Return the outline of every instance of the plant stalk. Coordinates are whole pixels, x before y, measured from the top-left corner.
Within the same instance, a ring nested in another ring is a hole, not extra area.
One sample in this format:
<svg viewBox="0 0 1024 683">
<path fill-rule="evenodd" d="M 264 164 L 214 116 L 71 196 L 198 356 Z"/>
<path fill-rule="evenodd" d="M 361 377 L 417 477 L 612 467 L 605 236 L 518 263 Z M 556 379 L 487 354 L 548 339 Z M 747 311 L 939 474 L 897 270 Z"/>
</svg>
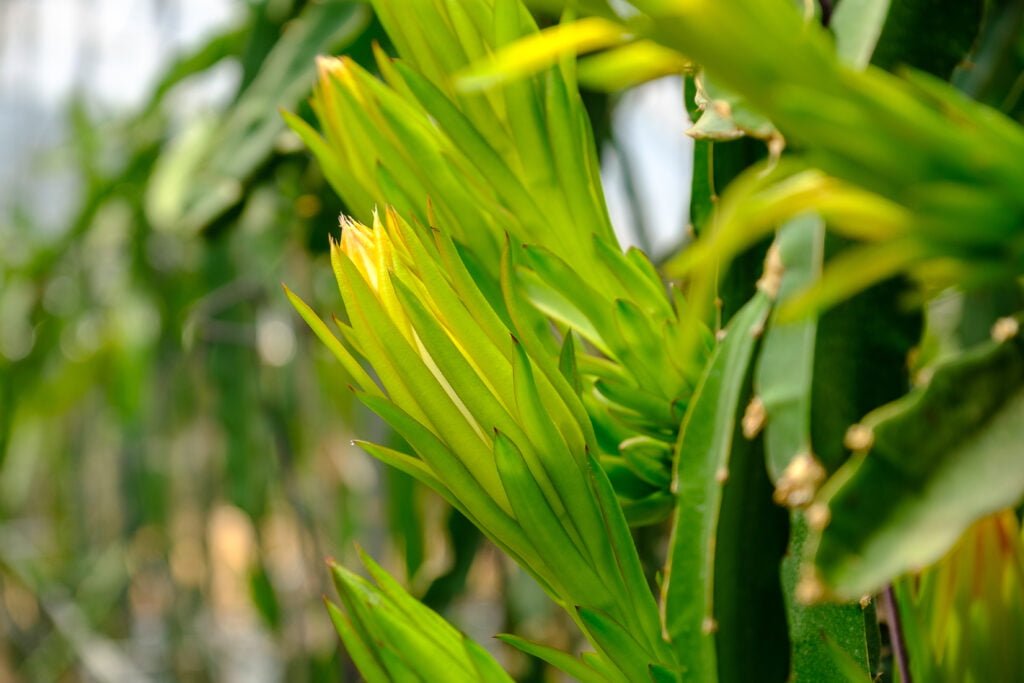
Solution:
<svg viewBox="0 0 1024 683">
<path fill-rule="evenodd" d="M 819 4 L 821 12 L 821 22 L 823 26 L 828 27 L 830 22 L 832 13 L 834 8 L 832 0 L 820 0 Z"/>
<path fill-rule="evenodd" d="M 891 644 L 894 654 L 894 659 L 900 675 L 901 683 L 913 683 L 909 667 L 909 660 L 903 633 L 901 619 L 892 584 L 888 584 L 882 595 L 887 615 L 887 621 Z"/>
</svg>

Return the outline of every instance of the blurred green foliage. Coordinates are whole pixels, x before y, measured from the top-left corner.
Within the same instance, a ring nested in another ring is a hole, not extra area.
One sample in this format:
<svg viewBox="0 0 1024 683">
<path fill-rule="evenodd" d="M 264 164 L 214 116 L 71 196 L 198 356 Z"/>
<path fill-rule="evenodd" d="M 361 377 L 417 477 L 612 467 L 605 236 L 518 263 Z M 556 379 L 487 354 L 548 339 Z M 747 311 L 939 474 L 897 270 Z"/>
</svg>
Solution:
<svg viewBox="0 0 1024 683">
<path fill-rule="evenodd" d="M 432 563 L 421 582 L 446 573 L 448 553 L 458 560 L 446 580 L 464 581 L 478 541 L 472 532 L 454 549 L 447 543 L 448 513 L 398 474 L 384 472 L 349 444 L 353 423 L 383 433 L 350 398 L 338 369 L 295 323 L 277 282 L 307 282 L 309 291 L 330 292 L 317 277 L 329 234 L 344 208 L 278 114 L 278 108 L 302 109 L 313 80 L 315 55 L 343 53 L 366 63 L 372 40 L 387 42 L 367 5 L 344 1 L 307 2 L 246 2 L 242 21 L 174 59 L 136 114 L 97 120 L 81 97 L 69 108 L 70 149 L 82 195 L 65 230 L 49 235 L 18 210 L 0 217 L 0 571 L 0 679 L 17 681 L 274 680 L 305 681 L 346 679 L 346 666 L 319 598 L 329 587 L 322 559 L 332 552 L 349 556 L 355 538 L 412 576 L 426 560 Z M 228 62 L 240 69 L 238 87 L 223 107 L 181 122 L 172 102 L 179 91 Z M 436 606 L 449 605 L 455 592 L 441 580 L 432 593 Z M 440 540 L 425 549 L 424 528 Z"/>
</svg>

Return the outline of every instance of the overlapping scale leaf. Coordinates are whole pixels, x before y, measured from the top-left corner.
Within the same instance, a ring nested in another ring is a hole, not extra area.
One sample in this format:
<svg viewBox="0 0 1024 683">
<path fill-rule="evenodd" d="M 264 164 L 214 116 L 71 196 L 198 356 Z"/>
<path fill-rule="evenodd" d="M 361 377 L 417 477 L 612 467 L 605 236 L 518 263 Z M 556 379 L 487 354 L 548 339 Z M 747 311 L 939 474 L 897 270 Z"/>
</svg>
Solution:
<svg viewBox="0 0 1024 683">
<path fill-rule="evenodd" d="M 583 399 L 602 441 L 606 464 L 619 466 L 613 479 L 634 524 L 654 522 L 670 510 L 665 494 L 672 449 L 679 425 L 713 342 L 710 331 L 694 318 L 680 296 L 670 300 L 669 293 L 645 255 L 635 250 L 625 254 L 599 245 L 595 251 L 613 278 L 599 282 L 584 280 L 562 257 L 542 246 L 527 244 L 519 252 L 517 272 L 525 294 L 544 314 L 576 331 L 598 354 L 579 357 Z M 701 340 L 693 353 L 685 353 L 681 338 L 688 334 Z"/>
</svg>

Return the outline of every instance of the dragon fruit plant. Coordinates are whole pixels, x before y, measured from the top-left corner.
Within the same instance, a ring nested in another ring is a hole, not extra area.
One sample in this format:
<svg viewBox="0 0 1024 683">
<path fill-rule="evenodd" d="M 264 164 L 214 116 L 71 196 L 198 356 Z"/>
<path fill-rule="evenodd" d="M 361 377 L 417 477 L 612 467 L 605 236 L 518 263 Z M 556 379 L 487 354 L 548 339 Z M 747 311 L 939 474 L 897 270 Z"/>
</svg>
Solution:
<svg viewBox="0 0 1024 683">
<path fill-rule="evenodd" d="M 1022 5 L 1015 0 L 805 0 L 589 0 L 537 3 L 562 19 L 542 29 L 520 0 L 373 0 L 397 56 L 378 48 L 375 73 L 346 58 L 321 57 L 310 120 L 285 113 L 348 208 L 330 256 L 343 304 L 331 325 L 288 289 L 297 311 L 343 366 L 355 395 L 399 437 L 385 444 L 358 442 L 368 453 L 433 490 L 534 578 L 592 648 L 576 654 L 506 633 L 501 640 L 580 681 L 1023 680 L 1024 580 L 1019 508 L 1024 494 L 1024 345 L 1018 331 L 1024 302 L 1024 129 Z M 616 91 L 666 74 L 684 78 L 695 146 L 690 241 L 661 265 L 636 248 L 623 250 L 612 229 L 600 182 L 600 157 L 579 87 Z M 491 654 L 421 603 L 366 555 L 370 581 L 339 565 L 332 568 L 341 603 L 328 608 L 348 653 L 367 681 L 511 681 Z M 664 540 L 666 560 L 652 583 L 633 534 L 641 526 Z"/>
</svg>

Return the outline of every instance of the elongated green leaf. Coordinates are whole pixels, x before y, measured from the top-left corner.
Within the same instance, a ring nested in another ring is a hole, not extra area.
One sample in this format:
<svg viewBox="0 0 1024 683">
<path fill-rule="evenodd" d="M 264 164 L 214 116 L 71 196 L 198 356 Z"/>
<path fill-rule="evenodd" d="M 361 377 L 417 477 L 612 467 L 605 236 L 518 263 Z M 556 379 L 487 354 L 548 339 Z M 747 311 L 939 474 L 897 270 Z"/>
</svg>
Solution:
<svg viewBox="0 0 1024 683">
<path fill-rule="evenodd" d="M 486 10 L 491 9 L 482 3 L 467 3 L 456 0 L 444 0 L 441 4 L 451 23 L 467 61 L 472 61 L 484 57 L 489 49 L 490 27 Z"/>
<path fill-rule="evenodd" d="M 454 500 L 447 489 L 423 460 L 399 451 L 365 441 L 356 440 L 353 443 L 363 449 L 369 454 L 385 463 L 413 477 L 433 490 L 437 491 L 447 499 Z M 456 501 L 456 505 L 461 506 Z"/>
<path fill-rule="evenodd" d="M 587 604 L 606 607 L 614 604 L 616 596 L 609 594 L 609 587 L 603 584 L 548 502 L 516 445 L 503 434 L 498 433 L 495 439 L 494 456 L 500 477 L 517 519 L 541 558 L 557 563 L 554 574 L 562 578 L 560 595 L 564 595 L 579 604 Z M 567 577 L 572 577 L 572 583 L 566 583 Z"/>
<path fill-rule="evenodd" d="M 902 572 L 922 567 L 938 559 L 973 521 L 990 512 L 1018 504 L 1024 495 L 1024 458 L 1019 457 L 1024 428 L 1024 341 L 1016 337 L 1002 343 L 992 342 L 960 356 L 937 369 L 927 387 L 875 411 L 863 419 L 863 429 L 872 435 L 868 447 L 856 454 L 825 487 L 820 500 L 828 506 L 831 520 L 822 535 L 813 558 L 827 587 L 839 597 L 854 597 L 876 590 Z"/>
<path fill-rule="evenodd" d="M 512 350 L 507 327 L 490 306 L 467 270 L 449 236 L 431 228 L 429 236 L 407 224 L 396 215 L 393 221 L 401 240 L 409 248 L 417 275 L 409 281 L 420 285 L 424 300 L 439 317 L 443 318 L 455 339 L 476 340 L 482 331 L 491 343 L 462 343 L 462 349 L 474 362 L 478 369 L 485 369 L 492 390 L 509 406 L 513 398 L 501 390 L 510 385 Z M 434 238 L 434 244 L 429 243 L 430 237 Z"/>
<path fill-rule="evenodd" d="M 388 670 L 388 681 L 395 683 L 423 683 L 424 679 L 415 670 L 413 666 L 409 664 L 397 653 L 390 649 L 381 649 L 380 656 Z"/>
<path fill-rule="evenodd" d="M 659 621 L 658 608 L 646 580 L 637 550 L 629 529 L 625 515 L 617 499 L 608 476 L 596 458 L 588 451 L 588 462 L 591 480 L 608 532 L 608 539 L 616 558 L 631 605 L 625 617 L 632 629 L 636 623 L 634 634 L 648 650 L 650 661 L 673 664 L 674 660 L 672 650 L 664 640 Z"/>
<path fill-rule="evenodd" d="M 600 674 L 604 680 L 617 682 L 626 680 L 623 674 L 608 661 L 606 657 L 595 651 L 584 651 L 580 656 L 585 664 Z"/>
<path fill-rule="evenodd" d="M 580 479 L 565 478 L 571 471 L 559 457 L 565 453 L 564 442 L 554 429 L 548 434 L 549 443 L 540 442 L 537 449 L 529 448 L 530 438 L 526 435 L 532 426 L 541 425 L 538 395 L 534 422 L 518 421 L 499 403 L 481 378 L 469 364 L 447 334 L 401 281 L 396 281 L 396 292 L 406 311 L 414 322 L 418 337 L 430 355 L 431 359 L 444 374 L 445 380 L 480 425 L 500 431 L 524 446 L 522 452 L 533 476 L 558 516 L 565 515 L 565 504 L 574 504 L 572 485 Z M 521 392 L 516 391 L 516 403 L 522 417 L 523 404 Z"/>
<path fill-rule="evenodd" d="M 328 84 L 321 84 L 321 89 L 333 108 L 317 115 L 330 138 L 348 164 L 361 170 L 357 176 L 377 203 L 383 199 L 376 178 L 383 166 L 403 195 L 415 201 L 416 215 L 421 216 L 425 197 L 437 194 L 437 186 L 427 167 L 439 173 L 436 179 L 451 186 L 451 173 L 440 153 L 439 141 L 431 136 L 415 110 L 395 93 L 383 87 L 362 68 L 346 59 L 341 59 L 344 69 L 340 75 L 330 74 Z M 465 191 L 461 189 L 451 197 L 438 195 L 435 200 L 438 212 L 451 213 L 450 205 L 457 201 L 466 202 Z M 452 230 L 458 232 L 462 224 L 453 220 L 450 224 Z M 416 163 L 418 153 L 423 155 L 423 165 Z M 345 197 L 347 188 L 343 186 L 340 193 Z M 397 139 L 400 132 L 404 139 Z M 397 130 L 396 122 L 402 127 Z"/>
<path fill-rule="evenodd" d="M 639 499 L 649 495 L 655 491 L 651 485 L 638 476 L 625 458 L 616 456 L 603 456 L 600 460 L 600 464 L 614 488 L 617 496 L 629 500 Z"/>
<path fill-rule="evenodd" d="M 544 105 L 548 129 L 548 139 L 552 149 L 558 179 L 567 199 L 576 229 L 567 232 L 567 236 L 577 237 L 582 243 L 578 247 L 585 249 L 592 233 L 615 244 L 616 240 L 607 214 L 599 176 L 595 176 L 589 163 L 593 146 L 593 138 L 580 128 L 586 122 L 578 92 L 568 90 L 567 85 L 556 68 L 547 73 Z"/>
<path fill-rule="evenodd" d="M 580 401 L 578 395 L 562 374 L 552 357 L 560 352 L 547 328 L 549 323 L 529 302 L 515 273 L 517 256 L 513 254 L 511 242 L 507 240 L 502 256 L 501 269 L 501 294 L 518 339 L 526 349 L 529 356 L 537 365 L 558 400 L 545 401 L 562 434 L 568 434 L 573 426 L 583 432 L 583 440 L 589 449 L 596 447 L 596 439 L 591 422 Z"/>
<path fill-rule="evenodd" d="M 624 366 L 629 367 L 639 381 L 645 384 L 649 390 L 659 392 L 669 403 L 683 388 L 664 364 L 665 357 L 661 344 L 662 340 L 654 321 L 635 304 L 625 299 L 616 299 L 613 304 L 613 316 L 618 334 L 615 343 L 616 351 Z M 651 416 L 656 420 L 672 413 L 671 405 L 665 405 Z"/>
<path fill-rule="evenodd" d="M 644 649 L 626 629 L 606 614 L 596 610 L 581 607 L 576 610 L 592 641 L 625 676 L 628 681 L 642 681 L 647 679 L 648 663 Z"/>
<path fill-rule="evenodd" d="M 474 667 L 476 672 L 478 681 L 494 681 L 498 683 L 513 683 L 513 679 L 505 672 L 494 658 L 480 645 L 464 635 L 463 642 L 467 657 Z"/>
<path fill-rule="evenodd" d="M 309 306 L 296 295 L 287 286 L 283 286 L 287 297 L 303 319 L 310 327 L 315 334 L 328 348 L 342 364 L 344 368 L 362 390 L 374 395 L 381 395 L 380 389 L 358 362 Z"/>
<path fill-rule="evenodd" d="M 408 194 L 423 206 L 429 197 L 436 210 L 448 209 L 452 216 L 444 224 L 452 230 L 459 230 L 457 237 L 483 254 L 496 253 L 497 236 L 494 230 L 480 230 L 475 225 L 470 229 L 461 229 L 464 222 L 457 219 L 461 216 L 481 215 L 481 198 L 490 195 L 489 188 L 480 183 L 476 175 L 457 172 L 451 156 L 445 154 L 446 141 L 442 140 L 436 130 L 425 129 L 425 122 L 410 113 L 411 107 L 402 100 L 381 97 L 382 113 L 389 127 L 388 131 L 394 138 L 397 151 L 393 154 L 382 154 L 385 163 L 396 170 L 396 177 L 416 174 L 423 186 L 423 191 Z M 367 76 L 368 83 L 374 80 Z"/>
<path fill-rule="evenodd" d="M 546 128 L 541 97 L 537 87 L 538 78 L 518 80 L 507 84 L 504 91 L 509 123 L 522 169 L 531 187 L 551 187 L 554 183 L 554 163 L 546 137 Z M 500 48 L 518 39 L 533 22 L 518 0 L 496 0 L 494 12 L 494 26 L 495 46 Z"/>
<path fill-rule="evenodd" d="M 356 666 L 368 683 L 389 683 L 390 680 L 386 671 L 380 662 L 375 658 L 374 649 L 365 642 L 344 613 L 333 604 L 325 599 L 325 603 L 331 619 L 345 647 Z"/>
<path fill-rule="evenodd" d="M 570 329 L 565 335 L 559 357 L 558 367 L 561 374 L 578 395 L 582 390 L 582 384 L 577 361 L 574 338 L 574 334 Z"/>
<path fill-rule="evenodd" d="M 607 283 L 587 282 L 582 274 L 575 270 L 563 259 L 545 247 L 536 245 L 524 245 L 520 251 L 524 263 L 535 271 L 546 287 L 561 296 L 562 307 L 547 305 L 552 315 L 557 315 L 598 346 L 612 346 L 603 336 L 610 334 L 615 327 L 610 307 L 600 291 L 607 291 Z M 553 300 L 539 300 L 543 293 L 535 287 L 531 291 L 538 296 L 537 304 L 547 304 Z"/>
<path fill-rule="evenodd" d="M 374 0 L 373 5 L 374 11 L 385 27 L 387 33 L 403 58 L 413 63 L 417 69 L 439 84 L 447 84 L 449 75 L 461 67 L 458 43 L 432 0 L 411 0 L 401 3 L 385 0 Z"/>
<path fill-rule="evenodd" d="M 581 310 L 581 304 L 591 292 L 581 289 L 578 296 L 572 297 L 553 287 L 537 273 L 521 269 L 517 274 L 523 293 L 527 298 L 527 305 L 531 304 L 545 316 L 563 324 L 578 333 L 603 353 L 610 355 L 614 355 L 599 330 L 599 326 L 592 323 L 591 319 Z M 566 282 L 558 278 L 554 282 Z"/>
<path fill-rule="evenodd" d="M 357 398 L 399 433 L 431 467 L 434 472 L 445 474 L 443 484 L 471 515 L 479 522 L 479 526 L 517 558 L 532 557 L 528 551 L 530 546 L 520 528 L 499 503 L 490 498 L 461 461 L 427 428 L 388 400 L 357 393 Z"/>
<path fill-rule="evenodd" d="M 762 467 L 756 460 L 745 458 L 730 459 L 736 446 L 737 426 L 758 336 L 771 308 L 771 299 L 761 292 L 735 316 L 722 343 L 715 349 L 705 374 L 694 395 L 680 433 L 673 482 L 677 500 L 663 590 L 665 628 L 685 675 L 693 680 L 714 681 L 719 679 L 718 649 L 737 657 L 734 643 L 744 642 L 738 623 L 732 623 L 731 614 L 717 614 L 715 600 L 727 590 L 742 591 L 742 583 L 756 582 L 749 566 L 743 576 L 722 577 L 718 572 L 718 561 L 729 562 L 728 553 L 740 554 L 745 540 L 725 533 L 719 536 L 719 524 L 724 520 L 729 522 L 728 532 L 737 533 L 742 521 L 722 509 L 728 482 L 735 479 L 744 490 L 752 467 Z M 744 656 L 750 658 L 754 650 L 761 652 L 769 633 L 758 633 L 760 641 L 747 641 L 750 650 Z M 746 616 L 751 623 L 758 618 L 748 602 Z M 764 671 L 774 671 L 771 659 L 759 662 Z M 730 581 L 721 591 L 715 582 Z M 717 647 L 716 639 L 729 641 Z M 727 622 L 720 623 L 719 616 L 726 617 Z"/>
<path fill-rule="evenodd" d="M 685 405 L 672 404 L 663 396 L 658 396 L 638 387 L 632 383 L 619 382 L 613 379 L 600 379 L 595 381 L 595 389 L 603 396 L 618 406 L 631 410 L 655 424 L 661 424 L 670 430 L 681 420 L 681 415 L 675 414 L 685 410 Z"/>
<path fill-rule="evenodd" d="M 516 405 L 520 422 L 529 434 L 528 442 L 534 444 L 544 468 L 552 480 L 567 514 L 598 571 L 605 574 L 614 564 L 607 544 L 604 540 L 604 529 L 590 489 L 586 485 L 582 440 L 574 444 L 571 435 L 568 440 L 562 436 L 542 403 L 535 380 L 531 362 L 522 346 L 517 341 L 514 374 Z"/>
<path fill-rule="evenodd" d="M 528 227 L 541 228 L 545 222 L 533 198 L 499 154 L 479 132 L 469 119 L 429 81 L 412 70 L 399 63 L 397 68 L 413 93 L 438 124 L 467 157 L 487 178 L 493 188 L 501 194 L 506 206 L 524 214 Z M 524 238 L 533 237 L 528 234 Z"/>
<path fill-rule="evenodd" d="M 450 235 L 442 231 L 432 228 L 431 233 L 435 242 L 439 256 L 438 266 L 450 280 L 461 301 L 477 325 L 484 331 L 491 343 L 485 346 L 501 349 L 510 363 L 514 354 L 507 334 L 513 327 L 505 312 L 500 291 L 491 291 L 488 286 L 497 284 L 490 279 L 497 273 L 481 273 L 480 269 L 475 269 L 471 254 L 464 254 L 453 241 Z"/>
<path fill-rule="evenodd" d="M 400 278 L 394 282 L 396 296 L 412 322 L 418 339 L 429 355 L 430 361 L 441 373 L 453 399 L 459 401 L 459 408 L 469 414 L 482 429 L 497 428 L 509 433 L 516 439 L 523 437 L 523 430 L 508 412 L 509 408 L 502 404 L 495 396 L 484 380 L 471 365 L 435 317 L 428 311 L 420 300 Z M 467 339 L 460 342 L 467 345 L 473 341 Z"/>
<path fill-rule="evenodd" d="M 511 634 L 500 634 L 496 638 L 521 651 L 538 658 L 546 662 L 583 683 L 605 683 L 607 679 L 570 654 L 557 649 L 529 641 Z"/>
</svg>

